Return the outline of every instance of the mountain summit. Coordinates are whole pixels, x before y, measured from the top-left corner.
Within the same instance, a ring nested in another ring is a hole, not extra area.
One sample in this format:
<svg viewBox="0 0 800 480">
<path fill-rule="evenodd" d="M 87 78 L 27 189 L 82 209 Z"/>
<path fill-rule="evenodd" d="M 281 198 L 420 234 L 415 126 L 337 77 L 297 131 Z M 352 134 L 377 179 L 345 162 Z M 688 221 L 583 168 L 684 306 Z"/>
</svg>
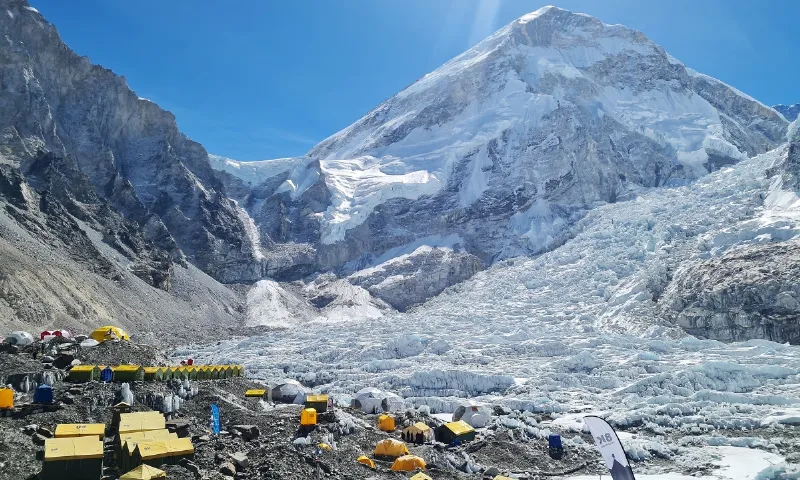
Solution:
<svg viewBox="0 0 800 480">
<path fill-rule="evenodd" d="M 313 207 L 293 218 L 293 224 L 313 225 L 320 235 L 313 243 L 320 268 L 337 268 L 349 262 L 364 266 L 390 250 L 421 242 L 434 245 L 446 236 L 486 264 L 502 258 L 539 252 L 563 242 L 569 225 L 597 204 L 618 201 L 641 189 L 695 179 L 711 171 L 773 148 L 783 141 L 787 123 L 777 112 L 721 82 L 687 68 L 640 32 L 554 7 L 546 7 L 518 19 L 376 107 L 357 122 L 316 145 L 298 165 L 278 176 L 270 162 L 260 162 L 276 176 L 272 181 L 261 181 L 251 195 L 245 193 L 240 201 L 259 224 L 274 226 L 273 202 L 252 201 L 254 196 L 277 195 L 286 211 L 302 212 L 307 189 L 314 185 L 324 185 L 313 192 Z M 240 178 L 253 180 L 252 172 Z"/>
</svg>

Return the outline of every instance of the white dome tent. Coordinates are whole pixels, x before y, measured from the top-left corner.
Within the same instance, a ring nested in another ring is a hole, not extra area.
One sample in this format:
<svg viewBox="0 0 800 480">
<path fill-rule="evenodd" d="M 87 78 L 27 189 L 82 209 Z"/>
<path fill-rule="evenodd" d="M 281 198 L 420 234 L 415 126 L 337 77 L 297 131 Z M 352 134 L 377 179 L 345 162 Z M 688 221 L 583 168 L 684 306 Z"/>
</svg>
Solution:
<svg viewBox="0 0 800 480">
<path fill-rule="evenodd" d="M 32 344 L 34 340 L 33 336 L 29 333 L 24 331 L 14 331 L 7 335 L 4 341 L 5 343 L 9 343 L 13 345 L 24 346 Z"/>
<path fill-rule="evenodd" d="M 379 389 L 372 387 L 367 387 L 357 391 L 351 403 L 351 407 L 359 409 L 366 413 L 379 413 L 383 410 L 381 404 L 387 393 Z"/>
<path fill-rule="evenodd" d="M 385 392 L 385 396 L 381 399 L 381 407 L 383 411 L 388 412 L 395 412 L 402 411 L 406 409 L 405 403 L 401 396 L 391 393 Z"/>
<path fill-rule="evenodd" d="M 269 394 L 269 399 L 274 402 L 286 403 L 303 404 L 305 401 L 305 396 L 308 390 L 297 381 L 289 379 L 282 381 L 270 389 Z"/>
<path fill-rule="evenodd" d="M 454 421 L 462 420 L 474 428 L 484 428 L 491 418 L 492 411 L 490 407 L 476 402 L 468 402 L 458 407 L 453 414 L 452 419 Z"/>
</svg>

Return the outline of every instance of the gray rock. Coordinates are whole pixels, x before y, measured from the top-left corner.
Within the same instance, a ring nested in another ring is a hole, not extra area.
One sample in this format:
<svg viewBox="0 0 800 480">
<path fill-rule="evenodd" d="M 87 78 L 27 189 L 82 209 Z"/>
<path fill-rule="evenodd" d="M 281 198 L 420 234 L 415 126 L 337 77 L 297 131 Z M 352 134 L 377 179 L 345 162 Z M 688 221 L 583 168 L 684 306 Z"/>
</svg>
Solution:
<svg viewBox="0 0 800 480">
<path fill-rule="evenodd" d="M 187 470 L 194 474 L 197 477 L 201 476 L 201 471 L 197 464 L 186 458 L 180 460 L 179 464 Z"/>
<path fill-rule="evenodd" d="M 665 291 L 661 304 L 664 316 L 675 322 L 691 334 L 723 341 L 740 341 L 757 338 L 784 343 L 800 344 L 800 261 L 800 240 L 752 245 L 729 251 L 719 257 L 687 264 L 680 268 Z"/>
<path fill-rule="evenodd" d="M 36 424 L 30 424 L 28 425 L 27 425 L 22 428 L 23 432 L 24 433 L 28 435 L 32 435 L 38 431 L 36 430 L 40 427 Z"/>
<path fill-rule="evenodd" d="M 221 464 L 219 470 L 223 475 L 228 475 L 226 476 L 233 477 L 236 473 L 236 468 L 234 464 L 229 462 L 226 462 Z"/>
<path fill-rule="evenodd" d="M 429 249 L 420 249 L 400 259 L 393 259 L 371 268 L 356 272 L 348 277 L 349 281 L 366 289 L 374 296 L 383 300 L 399 311 L 403 311 L 441 293 L 446 288 L 466 280 L 484 268 L 482 262 L 475 256 L 465 252 L 455 252 L 449 249 L 435 248 Z"/>
<path fill-rule="evenodd" d="M 32 440 L 34 444 L 41 446 L 45 445 L 46 437 L 38 433 L 37 433 L 32 436 Z"/>
<path fill-rule="evenodd" d="M 53 432 L 47 428 L 42 426 L 38 426 L 40 427 L 36 428 L 36 433 L 44 437 L 50 438 L 53 437 Z"/>
<path fill-rule="evenodd" d="M 257 438 L 260 434 L 258 427 L 254 425 L 236 425 L 230 428 L 233 430 L 239 432 L 244 440 L 249 441 Z"/>
<path fill-rule="evenodd" d="M 240 451 L 228 454 L 228 456 L 236 465 L 237 469 L 241 470 L 246 469 L 249 465 L 249 460 L 246 454 Z"/>
</svg>

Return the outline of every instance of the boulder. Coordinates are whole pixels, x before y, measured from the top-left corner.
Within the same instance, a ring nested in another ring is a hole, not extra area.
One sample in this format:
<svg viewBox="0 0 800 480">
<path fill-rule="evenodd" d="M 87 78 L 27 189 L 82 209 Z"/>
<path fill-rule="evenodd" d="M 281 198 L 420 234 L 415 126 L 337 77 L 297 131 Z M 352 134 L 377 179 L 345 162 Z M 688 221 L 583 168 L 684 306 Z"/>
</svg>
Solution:
<svg viewBox="0 0 800 480">
<path fill-rule="evenodd" d="M 237 469 L 241 470 L 246 469 L 249 465 L 249 460 L 246 454 L 242 452 L 238 451 L 228 455 L 231 461 L 235 462 Z"/>
<path fill-rule="evenodd" d="M 233 463 L 229 462 L 225 462 L 220 465 L 219 472 L 223 474 L 224 475 L 232 477 L 236 474 L 236 468 Z"/>
<path fill-rule="evenodd" d="M 257 426 L 253 425 L 236 425 L 232 427 L 233 431 L 239 432 L 244 440 L 249 441 L 259 437 L 260 432 Z"/>
</svg>

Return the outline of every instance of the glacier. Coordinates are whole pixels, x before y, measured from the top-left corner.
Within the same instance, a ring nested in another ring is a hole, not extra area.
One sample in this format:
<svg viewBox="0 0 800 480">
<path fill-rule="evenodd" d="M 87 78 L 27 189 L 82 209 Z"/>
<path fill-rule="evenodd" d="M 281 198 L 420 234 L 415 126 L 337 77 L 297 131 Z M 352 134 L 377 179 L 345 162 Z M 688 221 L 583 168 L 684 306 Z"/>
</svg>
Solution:
<svg viewBox="0 0 800 480">
<path fill-rule="evenodd" d="M 409 408 L 425 407 L 436 413 L 452 413 L 465 399 L 550 415 L 550 419 L 536 427 L 545 433 L 549 425 L 583 431 L 581 417 L 589 413 L 601 415 L 623 431 L 634 429 L 636 439 L 628 439 L 633 459 L 643 461 L 666 455 L 674 465 L 695 461 L 696 446 L 727 453 L 726 461 L 753 446 L 752 455 L 778 464 L 782 459 L 769 444 L 800 417 L 800 350 L 795 346 L 762 340 L 727 343 L 692 337 L 660 315 L 658 297 L 664 293 L 666 272 L 685 262 L 701 261 L 764 242 L 764 233 L 778 233 L 798 214 L 796 209 L 764 202 L 776 181 L 769 170 L 785 161 L 788 145 L 711 173 L 683 186 L 644 190 L 630 200 L 596 207 L 569 229 L 570 241 L 536 257 L 503 260 L 406 313 L 390 313 L 378 319 L 355 317 L 332 324 L 318 323 L 312 329 L 271 331 L 214 345 L 186 347 L 175 353 L 180 357 L 189 355 L 201 362 L 243 361 L 249 375 L 265 381 L 314 373 L 315 388 L 345 399 L 364 386 L 372 386 L 401 394 Z M 708 478 L 752 478 L 737 476 L 723 462 Z M 751 441 L 735 440 L 742 429 L 753 432 Z M 646 473 L 669 472 L 663 467 L 647 463 Z M 777 235 L 769 241 L 780 245 L 786 237 Z M 752 475 L 770 467 L 762 462 Z"/>
</svg>

